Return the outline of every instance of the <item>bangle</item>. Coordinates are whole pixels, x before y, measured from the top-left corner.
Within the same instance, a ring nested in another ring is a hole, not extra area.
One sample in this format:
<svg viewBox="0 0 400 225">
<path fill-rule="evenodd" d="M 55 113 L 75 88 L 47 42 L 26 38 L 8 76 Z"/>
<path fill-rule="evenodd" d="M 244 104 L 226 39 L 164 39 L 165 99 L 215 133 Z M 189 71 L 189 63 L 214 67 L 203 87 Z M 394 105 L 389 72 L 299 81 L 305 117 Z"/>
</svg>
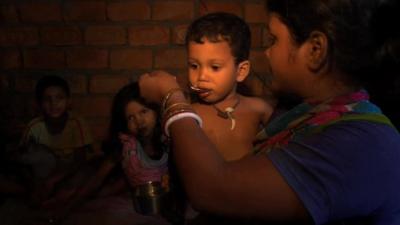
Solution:
<svg viewBox="0 0 400 225">
<path fill-rule="evenodd" d="M 162 117 L 162 122 L 164 128 L 167 120 L 168 121 L 171 117 L 172 117 L 178 114 L 189 112 L 192 113 L 196 113 L 190 108 L 181 108 L 177 109 L 168 113 L 168 114 Z"/>
<path fill-rule="evenodd" d="M 169 90 L 165 96 L 162 101 L 162 110 L 160 111 L 163 111 L 166 107 L 168 101 L 173 94 L 179 91 L 183 91 L 182 90 L 181 88 L 174 88 L 170 90 Z"/>
<path fill-rule="evenodd" d="M 202 127 L 202 119 L 196 113 L 192 112 L 183 112 L 178 114 L 177 114 L 169 118 L 168 119 L 165 124 L 164 129 L 164 131 L 167 137 L 169 137 L 169 126 L 174 122 L 184 118 L 193 118 L 197 122 L 200 127 Z"/>
<path fill-rule="evenodd" d="M 163 110 L 163 114 L 165 114 L 169 111 L 175 107 L 180 106 L 189 106 L 191 105 L 185 102 L 178 102 L 180 103 L 175 103 L 169 106 Z"/>
</svg>

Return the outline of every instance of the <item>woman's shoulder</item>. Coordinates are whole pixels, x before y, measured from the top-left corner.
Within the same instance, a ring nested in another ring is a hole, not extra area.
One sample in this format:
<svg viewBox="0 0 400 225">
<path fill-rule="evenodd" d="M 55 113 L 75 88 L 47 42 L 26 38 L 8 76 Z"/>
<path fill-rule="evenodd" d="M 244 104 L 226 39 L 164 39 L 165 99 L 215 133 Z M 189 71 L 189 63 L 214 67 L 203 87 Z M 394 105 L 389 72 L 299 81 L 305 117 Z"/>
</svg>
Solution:
<svg viewBox="0 0 400 225">
<path fill-rule="evenodd" d="M 322 142 L 326 141 L 330 143 L 334 142 L 339 145 L 352 146 L 353 149 L 357 148 L 361 149 L 363 148 L 372 150 L 378 148 L 382 150 L 385 149 L 393 149 L 400 152 L 400 135 L 398 131 L 394 127 L 390 125 L 385 123 L 372 121 L 362 120 L 349 120 L 345 121 L 339 121 L 327 127 L 319 134 L 317 138 Z"/>
</svg>

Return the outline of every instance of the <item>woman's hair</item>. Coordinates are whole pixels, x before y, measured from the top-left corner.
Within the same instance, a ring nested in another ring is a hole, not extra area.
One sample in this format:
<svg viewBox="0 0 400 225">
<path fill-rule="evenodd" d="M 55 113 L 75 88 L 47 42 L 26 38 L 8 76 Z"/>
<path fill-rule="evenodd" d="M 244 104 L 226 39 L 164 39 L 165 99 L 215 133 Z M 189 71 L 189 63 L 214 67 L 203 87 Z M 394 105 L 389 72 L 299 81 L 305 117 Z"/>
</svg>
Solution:
<svg viewBox="0 0 400 225">
<path fill-rule="evenodd" d="M 248 60 L 249 56 L 251 41 L 251 33 L 249 28 L 247 24 L 244 20 L 237 16 L 233 14 L 221 12 L 216 12 L 207 14 L 193 21 L 189 27 L 186 34 L 185 40 L 186 46 L 192 41 L 202 44 L 204 38 L 211 42 L 227 41 L 231 49 L 231 53 L 235 58 L 235 63 L 237 64 L 245 60 Z"/>
<path fill-rule="evenodd" d="M 274 0 L 266 0 L 266 10 L 270 13 L 275 13 L 288 28 L 295 44 L 300 45 L 308 39 L 312 31 L 320 31 L 328 37 L 328 66 L 344 73 L 343 81 L 349 84 L 363 86 L 370 91 L 371 97 L 387 114 L 385 107 L 392 107 L 400 97 L 399 85 L 400 51 L 400 31 L 396 25 L 400 19 L 400 1 L 395 0 Z M 390 98 L 390 102 L 382 102 L 382 100 Z M 392 118 L 400 117 L 394 114 Z M 389 94 L 384 96 L 383 92 Z"/>
<path fill-rule="evenodd" d="M 108 138 L 104 144 L 104 151 L 120 151 L 122 146 L 119 139 L 119 133 L 128 133 L 127 120 L 125 114 L 125 110 L 128 103 L 134 101 L 139 103 L 156 112 L 157 120 L 155 128 L 152 139 L 153 143 L 156 147 L 156 149 L 162 149 L 162 143 L 161 136 L 162 134 L 160 121 L 158 120 L 159 116 L 159 107 L 154 104 L 149 104 L 145 102 L 145 99 L 140 96 L 140 91 L 139 86 L 137 82 L 133 82 L 121 88 L 114 97 L 112 104 L 111 113 L 111 119 L 108 131 Z"/>
<path fill-rule="evenodd" d="M 384 32 L 377 33 L 376 29 L 380 29 L 398 21 L 399 20 L 387 21 L 390 24 L 378 24 L 376 19 L 380 10 L 382 10 L 385 4 L 395 4 L 396 0 L 300 0 L 267 0 L 266 5 L 267 11 L 277 14 L 283 23 L 287 26 L 291 33 L 294 43 L 301 44 L 308 39 L 312 31 L 319 31 L 325 34 L 328 39 L 328 65 L 337 69 L 342 72 L 347 76 L 343 81 L 349 81 L 353 84 L 358 84 L 363 85 L 371 79 L 369 72 L 373 66 L 377 62 L 377 58 L 385 58 L 388 52 L 391 47 L 385 46 L 389 37 L 395 33 L 399 32 L 397 28 L 391 27 Z"/>
</svg>

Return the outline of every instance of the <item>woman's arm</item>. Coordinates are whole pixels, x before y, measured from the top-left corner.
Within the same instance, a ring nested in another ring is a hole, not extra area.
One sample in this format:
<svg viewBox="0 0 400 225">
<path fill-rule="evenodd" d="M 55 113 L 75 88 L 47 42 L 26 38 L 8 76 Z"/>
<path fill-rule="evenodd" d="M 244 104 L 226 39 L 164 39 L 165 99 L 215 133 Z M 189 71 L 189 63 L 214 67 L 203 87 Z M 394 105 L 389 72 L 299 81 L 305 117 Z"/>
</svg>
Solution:
<svg viewBox="0 0 400 225">
<path fill-rule="evenodd" d="M 194 119 L 186 118 L 174 122 L 169 128 L 171 136 L 176 164 L 185 188 L 192 205 L 198 209 L 215 213 L 236 216 L 274 220 L 308 220 L 308 215 L 302 203 L 296 195 L 266 156 L 250 156 L 235 162 L 225 162 L 211 142 L 204 133 Z M 149 100 L 160 103 L 162 96 L 171 89 L 176 87 L 170 75 L 163 72 L 157 72 L 151 74 L 143 75 L 140 79 L 140 84 L 142 95 Z M 176 93 L 169 99 L 168 105 L 186 101 L 182 93 Z"/>
</svg>

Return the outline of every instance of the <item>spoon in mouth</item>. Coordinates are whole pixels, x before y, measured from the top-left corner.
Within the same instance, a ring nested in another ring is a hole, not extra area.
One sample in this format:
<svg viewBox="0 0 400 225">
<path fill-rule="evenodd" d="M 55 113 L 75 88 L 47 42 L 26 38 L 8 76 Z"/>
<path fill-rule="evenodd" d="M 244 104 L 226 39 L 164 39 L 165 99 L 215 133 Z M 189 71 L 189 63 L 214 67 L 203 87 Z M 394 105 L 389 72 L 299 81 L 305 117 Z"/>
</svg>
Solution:
<svg viewBox="0 0 400 225">
<path fill-rule="evenodd" d="M 209 90 L 200 88 L 190 85 L 190 89 L 195 92 L 199 93 L 203 92 L 207 92 Z"/>
</svg>

